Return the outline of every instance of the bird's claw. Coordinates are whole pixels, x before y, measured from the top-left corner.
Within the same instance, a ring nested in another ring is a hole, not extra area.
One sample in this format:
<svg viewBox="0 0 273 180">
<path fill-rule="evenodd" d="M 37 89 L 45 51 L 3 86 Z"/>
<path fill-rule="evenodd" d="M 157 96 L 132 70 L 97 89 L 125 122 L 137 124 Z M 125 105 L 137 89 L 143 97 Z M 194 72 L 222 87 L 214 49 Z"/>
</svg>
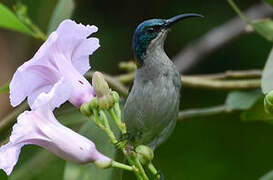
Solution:
<svg viewBox="0 0 273 180">
<path fill-rule="evenodd" d="M 127 143 L 125 141 L 129 139 L 130 137 L 129 133 L 124 133 L 126 134 L 122 134 L 121 136 L 115 144 L 115 146 L 117 146 L 122 143 Z"/>
<path fill-rule="evenodd" d="M 119 142 L 123 142 L 122 141 L 130 139 L 130 135 L 127 131 L 127 133 L 121 135 L 120 139 L 119 137 Z"/>
</svg>

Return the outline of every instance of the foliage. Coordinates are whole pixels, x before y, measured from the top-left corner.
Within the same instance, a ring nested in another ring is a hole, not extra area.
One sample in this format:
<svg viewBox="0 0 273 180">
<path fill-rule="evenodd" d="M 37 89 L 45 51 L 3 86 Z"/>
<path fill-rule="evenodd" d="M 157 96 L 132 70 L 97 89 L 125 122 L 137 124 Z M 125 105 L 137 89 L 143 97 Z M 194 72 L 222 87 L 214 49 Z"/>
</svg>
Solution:
<svg viewBox="0 0 273 180">
<path fill-rule="evenodd" d="M 248 92 L 238 91 L 234 91 L 229 93 L 227 97 L 226 102 L 227 109 L 228 111 L 239 110 L 246 110 L 252 107 L 255 103 L 259 97 L 261 97 L 262 94 L 261 93 L 259 90 L 256 90 Z"/>
<path fill-rule="evenodd" d="M 268 93 L 273 90 L 273 70 L 272 72 L 273 66 L 273 50 L 271 50 L 271 51 L 268 58 L 266 63 L 265 66 L 263 73 L 262 80 L 262 88 L 264 94 Z"/>
<path fill-rule="evenodd" d="M 269 171 L 271 172 L 266 173 L 264 176 L 259 179 L 260 180 L 273 180 L 273 171 Z"/>
<path fill-rule="evenodd" d="M 47 34 L 48 36 L 51 32 L 55 30 L 62 20 L 69 18 L 72 16 L 75 6 L 74 0 L 59 0 L 56 6 L 49 23 L 48 28 Z"/>
<path fill-rule="evenodd" d="M 0 27 L 2 27 L 11 30 L 18 31 L 24 33 L 28 35 L 32 35 L 34 34 L 25 24 L 20 21 L 16 15 L 1 3 L 0 4 Z"/>
</svg>

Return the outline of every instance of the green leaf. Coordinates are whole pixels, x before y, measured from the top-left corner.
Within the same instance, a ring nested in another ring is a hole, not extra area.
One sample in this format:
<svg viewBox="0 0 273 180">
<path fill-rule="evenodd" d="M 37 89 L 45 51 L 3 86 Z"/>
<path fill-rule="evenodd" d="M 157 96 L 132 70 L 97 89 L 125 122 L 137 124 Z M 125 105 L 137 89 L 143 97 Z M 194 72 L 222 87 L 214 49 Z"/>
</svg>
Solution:
<svg viewBox="0 0 273 180">
<path fill-rule="evenodd" d="M 267 3 L 273 7 L 273 0 L 265 0 Z"/>
<path fill-rule="evenodd" d="M 16 31 L 24 33 L 32 36 L 33 34 L 33 32 L 24 24 L 16 17 L 16 15 L 1 3 L 0 4 L 0 27 L 6 28 L 7 29 Z"/>
<path fill-rule="evenodd" d="M 263 19 L 256 21 L 251 24 L 255 31 L 269 41 L 273 42 L 273 21 L 269 19 Z"/>
<path fill-rule="evenodd" d="M 269 41 L 273 42 L 273 21 L 269 20 L 271 19 L 266 19 L 260 20 L 253 22 L 243 14 L 243 13 L 233 1 L 234 0 L 227 0 L 227 1 L 231 6 L 236 13 L 249 25 L 259 34 Z M 273 1 L 271 0 L 270 0 L 271 2 Z"/>
<path fill-rule="evenodd" d="M 71 17 L 73 13 L 75 6 L 74 0 L 59 0 L 56 6 L 49 23 L 48 30 L 47 34 L 49 35 L 52 31 L 53 32 L 64 19 L 67 19 Z"/>
<path fill-rule="evenodd" d="M 242 113 L 241 114 L 241 119 L 245 121 L 265 121 L 271 123 L 273 123 L 273 116 L 269 114 L 266 113 L 264 109 L 264 95 L 257 100 L 257 101 L 250 109 Z"/>
<path fill-rule="evenodd" d="M 68 162 L 67 161 L 64 173 L 64 180 L 97 180 L 101 179 L 106 180 L 115 180 L 121 179 L 120 177 L 121 175 L 120 170 L 111 168 L 109 169 L 100 169 L 93 164 L 92 163 L 85 165 L 79 165 Z M 97 127 L 93 122 L 89 121 L 81 128 L 80 133 L 91 140 L 95 143 L 98 150 L 109 157 L 113 159 L 117 160 L 117 155 L 116 151 L 114 147 L 115 146 L 110 143 L 109 139 L 101 129 L 97 128 Z"/>
<path fill-rule="evenodd" d="M 9 83 L 6 84 L 0 87 L 0 94 L 5 92 L 9 91 Z"/>
<path fill-rule="evenodd" d="M 226 101 L 227 110 L 229 111 L 238 110 L 246 110 L 250 108 L 258 99 L 258 98 L 262 96 L 262 94 L 260 90 L 256 90 L 252 91 L 234 91 L 228 94 Z"/>
<path fill-rule="evenodd" d="M 272 89 L 273 91 L 273 48 L 270 53 L 266 63 L 263 71 L 261 84 L 263 93 L 269 93 Z"/>
<path fill-rule="evenodd" d="M 9 180 L 16 180 L 27 179 L 31 179 L 44 171 L 47 167 L 52 166 L 52 164 L 59 158 L 53 154 L 46 150 L 40 150 L 36 153 L 32 153 L 31 159 L 27 160 L 27 159 L 23 157 L 22 165 L 20 164 L 21 165 L 19 169 L 17 166 L 14 172 L 13 172 L 9 178 Z M 37 149 L 37 147 L 29 147 L 28 149 L 34 148 L 32 149 Z M 24 147 L 23 152 L 25 149 Z"/>
<path fill-rule="evenodd" d="M 258 179 L 261 180 L 273 180 L 273 170 L 271 171 L 270 171 L 260 178 Z"/>
</svg>

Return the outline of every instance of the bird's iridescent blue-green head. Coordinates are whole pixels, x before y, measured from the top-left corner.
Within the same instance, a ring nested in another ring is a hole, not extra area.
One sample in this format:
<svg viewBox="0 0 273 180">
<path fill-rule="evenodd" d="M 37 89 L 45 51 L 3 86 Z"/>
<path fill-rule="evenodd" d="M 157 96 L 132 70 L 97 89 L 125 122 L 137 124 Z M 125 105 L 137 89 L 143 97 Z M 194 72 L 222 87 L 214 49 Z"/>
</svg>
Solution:
<svg viewBox="0 0 273 180">
<path fill-rule="evenodd" d="M 164 19 L 153 19 L 147 20 L 138 25 L 135 31 L 133 39 L 133 49 L 135 56 L 138 61 L 139 64 L 142 65 L 147 51 L 147 49 L 151 43 L 158 43 L 158 45 L 163 45 L 168 29 L 174 24 L 178 22 L 183 19 L 191 17 L 202 17 L 202 15 L 193 13 L 185 13 L 187 14 L 182 14 L 178 15 L 166 20 Z M 154 42 L 156 41 L 161 41 L 159 42 Z"/>
</svg>

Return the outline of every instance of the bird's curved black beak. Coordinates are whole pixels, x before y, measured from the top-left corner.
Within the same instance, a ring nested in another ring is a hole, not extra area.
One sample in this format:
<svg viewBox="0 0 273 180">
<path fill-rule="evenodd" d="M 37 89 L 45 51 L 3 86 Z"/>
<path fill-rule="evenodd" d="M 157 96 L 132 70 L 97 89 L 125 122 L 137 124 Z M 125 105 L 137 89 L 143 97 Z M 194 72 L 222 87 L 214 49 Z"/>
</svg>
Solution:
<svg viewBox="0 0 273 180">
<path fill-rule="evenodd" d="M 195 13 L 184 13 L 186 14 L 182 14 L 178 15 L 166 20 L 165 25 L 165 27 L 166 29 L 180 21 L 180 20 L 192 17 L 203 17 L 205 16 Z"/>
</svg>

